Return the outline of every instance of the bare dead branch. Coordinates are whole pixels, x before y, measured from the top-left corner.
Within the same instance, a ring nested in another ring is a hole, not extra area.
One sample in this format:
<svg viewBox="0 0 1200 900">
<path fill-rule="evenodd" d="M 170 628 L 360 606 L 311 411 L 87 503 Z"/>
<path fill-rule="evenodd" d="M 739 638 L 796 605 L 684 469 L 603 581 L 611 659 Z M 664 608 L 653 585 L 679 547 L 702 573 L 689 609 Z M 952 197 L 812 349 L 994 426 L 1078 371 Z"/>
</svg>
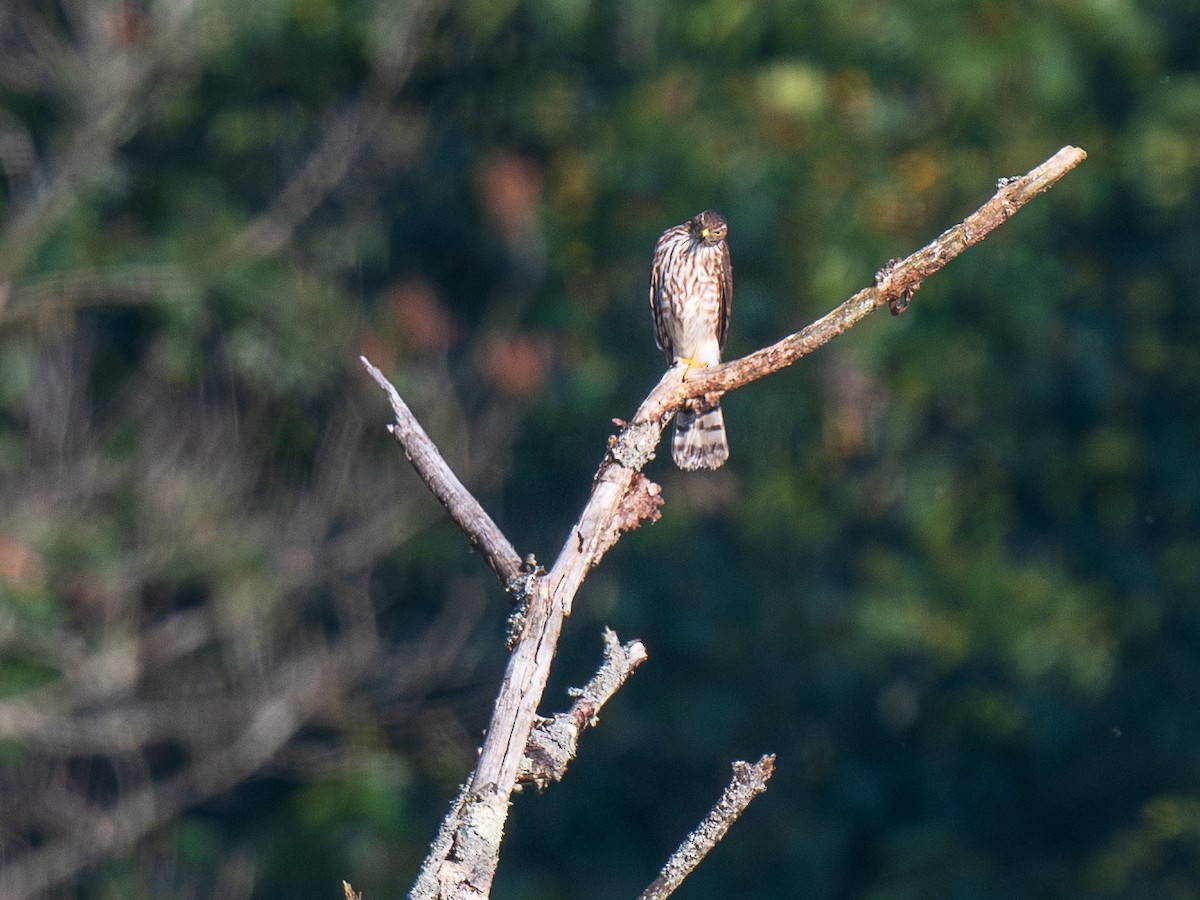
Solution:
<svg viewBox="0 0 1200 900">
<path fill-rule="evenodd" d="M 586 686 L 570 692 L 578 698 L 569 710 L 536 724 L 530 736 L 518 778 L 519 782 L 531 782 L 543 789 L 552 781 L 561 780 L 569 763 L 576 755 L 580 736 L 583 730 L 598 723 L 598 711 L 620 688 L 638 666 L 647 659 L 646 647 L 639 641 L 635 640 L 622 645 L 614 631 L 606 628 L 603 633 L 604 655 L 600 668 Z"/>
<path fill-rule="evenodd" d="M 812 325 L 744 358 L 690 374 L 685 385 L 682 365 L 671 368 L 646 398 L 629 424 L 611 439 L 588 500 L 549 573 L 524 572 L 520 582 L 507 578 L 506 585 L 519 591 L 525 606 L 524 622 L 502 682 L 477 766 L 443 823 L 409 898 L 476 898 L 489 895 L 510 800 L 522 767 L 565 617 L 584 578 L 623 532 L 657 515 L 657 488 L 639 472 L 654 453 L 667 417 L 691 398 L 724 393 L 786 367 L 847 330 L 884 303 L 900 312 L 923 280 L 1000 225 L 1034 196 L 1050 187 L 1087 156 L 1083 151 L 1069 146 L 1023 177 L 1003 180 L 995 196 L 969 217 L 918 252 L 881 270 L 874 286 L 864 289 Z M 477 546 L 491 546 L 497 536 L 473 529 L 476 517 L 455 518 Z M 412 419 L 392 386 L 364 359 L 363 363 L 390 395 L 398 419 Z M 774 757 L 764 757 L 755 768 L 747 766 L 746 780 L 766 782 Z M 439 479 L 429 483 L 436 494 L 445 484 Z M 414 454 L 402 433 L 397 434 L 412 459 Z M 516 553 L 498 555 L 513 566 Z M 444 463 L 430 443 L 428 448 L 443 467 Z M 481 521 L 492 524 L 480 510 Z"/>
<path fill-rule="evenodd" d="M 729 828 L 741 815 L 754 797 L 766 790 L 766 786 L 774 771 L 775 754 L 768 754 L 752 765 L 743 761 L 733 762 L 733 777 L 721 797 L 698 827 L 688 836 L 664 866 L 658 878 L 640 895 L 639 900 L 661 900 L 674 892 L 714 846 L 722 839 Z"/>
<path fill-rule="evenodd" d="M 431 898 L 437 896 L 440 889 L 438 875 L 441 866 L 449 858 L 456 836 L 465 825 L 464 814 L 470 794 L 471 783 L 469 779 L 461 786 L 449 812 L 440 825 L 409 895 L 410 898 Z"/>
<path fill-rule="evenodd" d="M 910 297 L 923 280 L 1007 220 L 1025 203 L 1057 182 L 1087 156 L 1082 150 L 1068 146 L 1023 177 L 1005 181 L 992 199 L 963 221 L 914 254 L 886 267 L 877 284 L 859 292 L 813 324 L 741 359 L 701 370 L 692 369 L 685 384 L 682 365 L 669 370 L 646 398 L 631 421 L 610 446 L 585 510 L 572 530 L 548 578 L 554 595 L 562 597 L 569 615 L 571 600 L 589 569 L 597 563 L 611 544 L 611 523 L 619 520 L 621 505 L 636 498 L 632 477 L 654 453 L 666 418 L 691 398 L 728 392 L 784 368 L 846 331 L 880 306 Z"/>
<path fill-rule="evenodd" d="M 498 861 L 501 840 L 510 802 L 549 674 L 565 616 L 564 604 L 548 592 L 545 577 L 535 573 L 526 576 L 521 602 L 525 605 L 524 623 L 508 664 L 476 767 L 443 823 L 409 895 L 414 900 L 429 898 L 475 898 L 488 895 Z"/>
<path fill-rule="evenodd" d="M 410 462 L 453 519 L 467 535 L 473 547 L 483 553 L 488 564 L 506 587 L 523 577 L 522 561 L 510 542 L 474 497 L 458 479 L 394 387 L 365 357 L 360 357 L 362 364 L 389 397 L 396 420 L 388 429 L 402 445 Z"/>
<path fill-rule="evenodd" d="M 971 246 L 978 243 L 1037 195 L 1047 190 L 1086 158 L 1084 150 L 1068 145 L 1023 177 L 1002 179 L 995 195 L 975 212 L 908 257 L 892 263 L 879 272 L 876 284 L 858 293 L 809 326 L 743 358 L 702 370 L 691 369 L 684 387 L 681 371 L 674 379 L 664 379 L 638 411 L 633 424 L 658 421 L 671 410 L 678 409 L 686 399 L 728 392 L 791 365 L 859 322 L 881 305 L 906 302 L 925 280 Z"/>
</svg>

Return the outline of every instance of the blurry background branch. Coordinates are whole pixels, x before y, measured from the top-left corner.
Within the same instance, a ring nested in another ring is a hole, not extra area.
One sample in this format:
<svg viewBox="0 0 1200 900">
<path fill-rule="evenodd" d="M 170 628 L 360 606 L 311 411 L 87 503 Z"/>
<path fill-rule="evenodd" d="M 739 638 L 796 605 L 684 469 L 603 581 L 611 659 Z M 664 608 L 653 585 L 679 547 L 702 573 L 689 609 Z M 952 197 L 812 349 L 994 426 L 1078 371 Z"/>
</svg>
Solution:
<svg viewBox="0 0 1200 900">
<path fill-rule="evenodd" d="M 54 728 L 18 735 L 55 753 L 103 753 L 119 765 L 121 745 L 134 760 L 144 746 L 165 741 L 175 743 L 175 751 L 185 759 L 177 772 L 158 778 L 128 774 L 115 801 L 100 811 L 76 806 L 68 829 L 0 869 L 0 894 L 14 900 L 43 896 L 51 887 L 77 876 L 81 871 L 114 854 L 126 852 L 138 841 L 188 808 L 229 790 L 269 763 L 309 720 L 337 705 L 343 684 L 361 679 L 374 655 L 375 643 L 370 636 L 348 635 L 338 646 L 278 660 L 269 685 L 254 685 L 252 696 L 231 695 L 244 708 L 199 720 L 169 728 L 159 727 L 156 735 L 125 735 L 118 741 L 104 742 L 98 732 L 92 747 L 83 747 L 54 733 Z M 22 795 L 19 804 L 40 804 L 39 817 L 49 826 L 59 829 L 54 806 L 71 801 L 68 784 L 33 797 L 26 791 L 9 791 L 6 796 Z M 109 710 L 106 717 L 138 722 L 139 709 Z M 85 720 L 75 722 L 75 728 L 86 735 L 92 724 Z M 195 723 L 203 721 L 207 733 L 195 734 Z M 46 716 L 56 723 L 62 717 L 47 711 Z M 69 813 L 69 807 L 56 810 L 61 814 Z"/>
<path fill-rule="evenodd" d="M 11 197 L 0 232 L 0 284 L 20 272 L 74 205 L 107 174 L 118 148 L 136 133 L 162 96 L 162 87 L 197 76 L 204 47 L 206 5 L 158 0 L 143 9 L 129 3 L 96 3 L 85 0 L 67 0 L 58 9 L 66 21 L 58 21 L 55 11 L 29 3 L 10 4 L 0 46 L 0 83 L 10 88 L 69 98 L 74 121 L 66 143 L 44 159 L 38 159 L 25 129 L 10 119 L 8 147 L 21 150 L 8 156 Z"/>
<path fill-rule="evenodd" d="M 411 113 L 397 115 L 396 100 L 409 76 L 420 51 L 414 37 L 435 26 L 437 14 L 444 4 L 439 0 L 415 0 L 409 3 L 381 4 L 375 9 L 382 38 L 376 42 L 375 77 L 345 109 L 335 112 L 323 126 L 320 139 L 308 158 L 288 179 L 269 206 L 239 233 L 230 250 L 234 255 L 275 253 L 287 246 L 297 227 L 320 207 L 331 191 L 355 169 L 363 154 L 392 118 L 391 131 L 404 137 L 406 163 L 411 164 L 421 143 L 422 120 Z M 417 138 L 407 136 L 416 131 Z"/>
</svg>

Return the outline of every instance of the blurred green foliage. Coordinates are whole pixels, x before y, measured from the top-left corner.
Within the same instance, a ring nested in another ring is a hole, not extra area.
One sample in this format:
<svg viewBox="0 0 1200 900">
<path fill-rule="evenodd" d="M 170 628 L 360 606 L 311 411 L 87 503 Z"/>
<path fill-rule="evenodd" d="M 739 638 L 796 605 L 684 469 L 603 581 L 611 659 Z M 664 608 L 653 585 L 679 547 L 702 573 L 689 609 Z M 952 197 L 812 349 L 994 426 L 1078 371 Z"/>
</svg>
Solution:
<svg viewBox="0 0 1200 900">
<path fill-rule="evenodd" d="M 627 536 L 585 585 L 565 636 L 550 705 L 597 663 L 601 625 L 646 642 L 651 659 L 610 706 L 564 783 L 515 803 L 495 897 L 632 897 L 718 795 L 732 759 L 778 753 L 778 775 L 679 897 L 1190 897 L 1200 889 L 1200 271 L 1200 13 L 1194 2 L 824 2 L 510 0 L 439 6 L 320 0 L 200 3 L 177 48 L 161 59 L 149 42 L 168 3 L 123 3 L 18 4 L 0 19 L 0 129 L 26 139 L 40 169 L 5 150 L 0 314 L 1 698 L 23 694 L 67 670 L 50 649 L 66 628 L 95 644 L 181 609 L 211 609 L 233 659 L 249 622 L 269 619 L 282 642 L 325 621 L 345 580 L 367 583 L 384 641 L 398 654 L 466 578 L 488 586 L 488 611 L 462 650 L 467 677 L 424 697 L 461 725 L 434 728 L 382 701 L 320 736 L 331 764 L 282 765 L 188 812 L 83 880 L 80 896 L 336 896 L 343 876 L 370 898 L 402 896 L 473 749 L 502 660 L 503 597 L 453 528 L 442 527 L 382 429 L 388 411 L 356 367 L 360 351 L 385 369 L 521 551 L 552 559 L 588 488 L 614 416 L 628 416 L 662 369 L 644 300 L 651 247 L 660 231 L 709 206 L 727 214 L 737 287 L 728 355 L 739 355 L 808 323 L 986 200 L 997 177 L 1023 173 L 1069 142 L 1089 151 L 1085 165 L 924 286 L 903 318 L 876 317 L 788 371 L 731 395 L 725 404 L 733 458 L 719 473 L 683 476 L 661 459 L 649 469 L 666 495 L 663 521 Z M 28 19 L 79 52 L 50 73 L 30 69 Z M 116 67 L 144 53 L 157 61 L 130 99 Z M 121 55 L 90 57 L 84 20 L 116 33 Z M 293 194 L 288 188 L 318 145 L 328 150 Z M 371 519 L 400 495 L 414 499 L 389 521 Z"/>
</svg>

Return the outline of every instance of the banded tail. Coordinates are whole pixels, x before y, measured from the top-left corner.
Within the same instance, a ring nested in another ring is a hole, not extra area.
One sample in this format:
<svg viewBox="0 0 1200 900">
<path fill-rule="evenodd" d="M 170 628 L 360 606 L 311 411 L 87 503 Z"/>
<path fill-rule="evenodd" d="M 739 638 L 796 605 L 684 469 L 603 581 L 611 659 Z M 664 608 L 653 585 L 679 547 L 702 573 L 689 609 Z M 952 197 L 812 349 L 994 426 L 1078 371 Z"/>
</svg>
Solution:
<svg viewBox="0 0 1200 900">
<path fill-rule="evenodd" d="M 730 453 L 721 410 L 719 403 L 715 403 L 699 414 L 690 410 L 681 410 L 676 413 L 672 453 L 675 464 L 683 470 L 716 469 L 725 463 Z"/>
</svg>

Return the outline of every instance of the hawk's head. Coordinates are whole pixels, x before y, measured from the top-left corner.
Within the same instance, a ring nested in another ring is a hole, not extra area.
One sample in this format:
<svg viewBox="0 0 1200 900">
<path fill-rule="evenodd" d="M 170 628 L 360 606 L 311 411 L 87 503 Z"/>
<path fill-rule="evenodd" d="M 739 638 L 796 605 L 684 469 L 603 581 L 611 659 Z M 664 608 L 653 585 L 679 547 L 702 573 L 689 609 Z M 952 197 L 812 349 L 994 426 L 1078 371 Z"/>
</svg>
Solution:
<svg viewBox="0 0 1200 900">
<path fill-rule="evenodd" d="M 695 216 L 690 223 L 690 228 L 694 239 L 713 245 L 718 244 L 726 238 L 728 229 L 727 221 L 723 215 L 711 210 L 707 210 Z"/>
</svg>

